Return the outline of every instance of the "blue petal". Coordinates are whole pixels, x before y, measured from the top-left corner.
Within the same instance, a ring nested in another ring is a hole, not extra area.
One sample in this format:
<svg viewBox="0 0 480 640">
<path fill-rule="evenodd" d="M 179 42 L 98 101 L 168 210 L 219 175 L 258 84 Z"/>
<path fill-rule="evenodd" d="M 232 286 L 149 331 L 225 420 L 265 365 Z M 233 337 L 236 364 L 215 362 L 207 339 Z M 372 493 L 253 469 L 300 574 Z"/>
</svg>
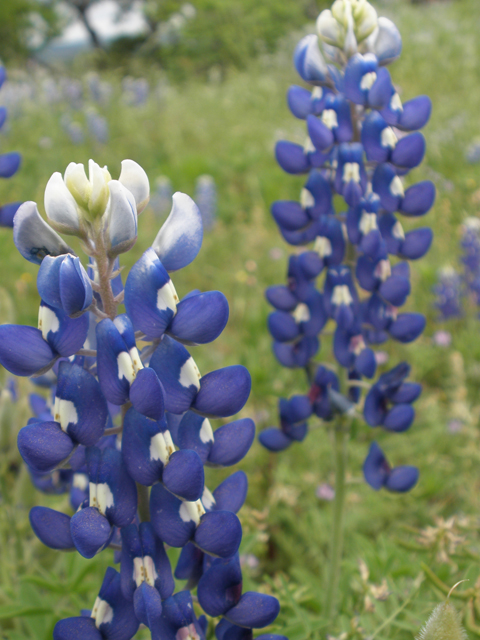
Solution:
<svg viewBox="0 0 480 640">
<path fill-rule="evenodd" d="M 125 526 L 132 522 L 137 510 L 137 490 L 135 482 L 128 473 L 122 457 L 121 452 L 116 449 L 108 447 L 101 452 L 101 461 L 98 469 L 97 484 L 107 484 L 113 499 L 113 504 L 108 504 L 105 513 L 110 523 L 118 527 Z M 90 469 L 90 477 L 92 473 Z"/>
<path fill-rule="evenodd" d="M 53 640 L 104 640 L 105 636 L 97 629 L 94 618 L 81 616 L 82 617 L 72 617 L 61 620 L 56 623 L 53 633 Z"/>
<path fill-rule="evenodd" d="M 61 424 L 63 430 L 67 432 L 74 442 L 88 446 L 95 445 L 103 435 L 108 415 L 107 403 L 101 391 L 100 386 L 95 377 L 79 366 L 66 361 L 60 363 L 56 393 L 56 397 L 60 399 L 59 408 L 59 415 L 54 415 L 54 419 Z M 74 411 L 70 410 L 73 404 Z"/>
<path fill-rule="evenodd" d="M 413 407 L 409 404 L 398 404 L 389 411 L 383 423 L 384 428 L 390 431 L 398 432 L 399 433 L 408 430 L 414 420 L 415 414 Z"/>
<path fill-rule="evenodd" d="M 173 337 L 182 342 L 193 344 L 205 344 L 213 341 L 221 334 L 227 323 L 229 315 L 229 309 L 226 297 L 220 291 L 211 291 L 191 296 L 181 301 L 177 307 L 177 312 L 170 325 L 168 331 Z"/>
<path fill-rule="evenodd" d="M 202 216 L 196 204 L 188 195 L 178 192 L 173 195 L 173 206 L 169 216 L 161 228 L 152 246 L 165 268 L 169 271 L 176 271 L 190 264 L 196 257 L 202 244 L 203 236 Z"/>
<path fill-rule="evenodd" d="M 242 528 L 238 517 L 233 513 L 229 511 L 212 511 L 203 515 L 199 524 L 194 533 L 194 542 L 202 550 L 210 555 L 225 558 L 229 558 L 237 552 L 242 538 Z"/>
<path fill-rule="evenodd" d="M 159 422 L 163 417 L 165 412 L 164 388 L 153 369 L 145 367 L 138 372 L 130 388 L 129 398 L 135 410 L 145 416 Z"/>
<path fill-rule="evenodd" d="M 402 343 L 408 343 L 414 341 L 423 331 L 427 322 L 423 315 L 415 313 L 406 313 L 404 314 L 400 314 L 394 322 L 390 326 L 388 330 L 392 337 Z"/>
<path fill-rule="evenodd" d="M 280 429 L 273 427 L 263 430 L 259 435 L 259 441 L 264 447 L 273 452 L 277 452 L 285 450 L 292 444 L 293 440 L 289 437 Z"/>
<path fill-rule="evenodd" d="M 418 166 L 422 161 L 425 155 L 426 145 L 425 139 L 421 133 L 413 133 L 399 140 L 395 148 L 392 152 L 391 159 L 392 163 L 401 167 L 405 167 L 410 169 Z"/>
<path fill-rule="evenodd" d="M 310 164 L 306 155 L 303 147 L 297 144 L 287 141 L 280 141 L 276 143 L 275 152 L 275 156 L 280 167 L 286 172 L 292 174 L 300 174 L 308 172 L 310 168 Z"/>
<path fill-rule="evenodd" d="M 190 542 L 181 551 L 175 570 L 175 577 L 179 580 L 188 580 L 187 588 L 192 589 L 195 587 L 203 573 L 203 565 L 204 553 Z"/>
<path fill-rule="evenodd" d="M 215 501 L 215 509 L 230 511 L 236 514 L 241 508 L 245 501 L 248 489 L 248 480 L 246 474 L 242 471 L 237 471 L 224 480 L 215 490 L 213 494 Z"/>
<path fill-rule="evenodd" d="M 196 525 L 194 520 L 183 520 L 180 514 L 180 510 L 182 506 L 182 501 L 176 497 L 160 484 L 155 484 L 152 488 L 150 496 L 150 506 L 151 522 L 158 537 L 167 544 L 174 547 L 184 547 L 193 536 L 195 531 Z"/>
<path fill-rule="evenodd" d="M 39 321 L 39 328 L 53 350 L 63 357 L 69 357 L 74 354 L 83 347 L 87 337 L 89 328 L 89 315 L 85 314 L 78 318 L 74 319 L 68 317 L 63 310 L 51 307 L 42 301 L 40 306 Z"/>
<path fill-rule="evenodd" d="M 156 622 L 160 618 L 162 611 L 162 605 L 160 595 L 156 589 L 145 582 L 142 582 L 140 586 L 135 590 L 134 597 L 134 606 L 135 614 L 139 622 L 151 629 Z"/>
<path fill-rule="evenodd" d="M 182 449 L 190 449 L 196 452 L 204 465 L 207 460 L 208 456 L 213 444 L 213 432 L 208 419 L 189 411 L 183 416 L 178 429 L 178 446 Z"/>
<path fill-rule="evenodd" d="M 272 623 L 278 615 L 280 610 L 280 606 L 277 599 L 269 595 L 252 592 L 246 592 L 241 598 L 239 603 L 225 614 L 225 618 L 234 624 L 249 628 L 262 628 Z"/>
<path fill-rule="evenodd" d="M 409 491 L 417 484 L 419 476 L 419 472 L 417 468 L 412 466 L 401 466 L 393 469 L 385 485 L 388 490 L 401 493 Z"/>
<path fill-rule="evenodd" d="M 434 203 L 436 194 L 435 185 L 430 181 L 424 181 L 414 185 L 406 190 L 405 194 L 399 210 L 405 215 L 415 217 L 421 216 L 428 212 Z"/>
<path fill-rule="evenodd" d="M 369 452 L 363 466 L 363 471 L 366 482 L 374 489 L 378 490 L 384 486 L 390 474 L 390 468 L 383 452 L 376 442 L 372 442 Z"/>
<path fill-rule="evenodd" d="M 411 231 L 406 234 L 399 253 L 400 256 L 411 260 L 422 258 L 429 250 L 433 240 L 433 231 L 429 228 L 419 228 Z"/>
<path fill-rule="evenodd" d="M 285 230 L 290 231 L 296 231 L 306 226 L 311 220 L 307 213 L 301 205 L 301 204 L 295 201 L 277 201 L 272 204 L 271 211 L 273 217 L 279 226 Z"/>
<path fill-rule="evenodd" d="M 334 135 L 332 132 L 320 119 L 313 115 L 309 115 L 307 118 L 307 123 L 308 133 L 312 142 L 316 149 L 323 151 L 331 147 L 335 140 Z"/>
<path fill-rule="evenodd" d="M 128 358 L 128 349 L 126 344 L 119 332 L 115 324 L 109 319 L 104 319 L 97 324 L 96 328 L 97 350 L 97 367 L 99 382 L 103 393 L 109 402 L 119 405 L 123 404 L 128 401 L 129 395 L 130 383 L 125 374 L 119 367 L 119 356 L 124 358 L 123 354 Z M 128 373 L 130 376 L 130 369 Z"/>
<path fill-rule="evenodd" d="M 54 360 L 55 355 L 47 342 L 43 339 L 41 331 L 33 327 L 12 325 L 0 325 L 0 364 L 13 374 L 20 376 L 29 376 L 46 367 Z"/>
<path fill-rule="evenodd" d="M 213 445 L 208 456 L 208 463 L 212 465 L 225 467 L 233 465 L 240 461 L 246 455 L 252 444 L 255 436 L 255 423 L 249 418 L 244 418 L 222 426 L 215 431 Z"/>
<path fill-rule="evenodd" d="M 125 285 L 125 307 L 135 329 L 142 331 L 151 338 L 157 338 L 161 337 L 175 314 L 178 298 L 168 273 L 153 249 L 149 248 L 133 266 L 128 275 Z"/>
<path fill-rule="evenodd" d="M 60 277 L 59 284 L 61 300 L 61 305 L 64 311 L 70 316 L 83 312 L 91 305 L 93 297 L 93 292 L 91 284 L 86 272 L 78 257 L 67 255 L 60 267 Z"/>
<path fill-rule="evenodd" d="M 268 328 L 274 340 L 281 342 L 290 342 L 300 335 L 300 329 L 293 316 L 289 313 L 281 311 L 275 311 L 268 316 Z"/>
<path fill-rule="evenodd" d="M 101 514 L 95 507 L 88 507 L 75 513 L 70 522 L 70 528 L 73 541 L 76 549 L 82 556 L 88 559 L 92 558 L 107 545 L 113 534 L 111 527 L 106 517 Z"/>
<path fill-rule="evenodd" d="M 40 265 L 45 255 L 50 255 L 57 256 L 61 254 L 71 253 L 72 251 L 55 231 L 42 219 L 34 202 L 29 201 L 22 204 L 17 211 L 14 218 L 14 225 L 13 238 L 16 246 L 21 255 L 29 261 Z"/>
<path fill-rule="evenodd" d="M 53 470 L 66 458 L 70 455 L 74 448 L 74 444 L 69 436 L 63 432 L 58 423 L 54 422 L 45 422 L 41 423 L 37 422 L 29 425 L 21 429 L 19 433 L 17 442 L 20 453 L 22 457 L 29 467 L 36 471 L 43 473 L 47 473 Z"/>
<path fill-rule="evenodd" d="M 284 311 L 290 311 L 294 310 L 298 303 L 298 300 L 294 294 L 284 285 L 278 285 L 267 288 L 265 295 L 269 303 L 277 309 Z"/>
<path fill-rule="evenodd" d="M 20 166 L 21 160 L 21 155 L 16 152 L 11 152 L 4 154 L 0 155 L 0 178 L 9 178 L 13 176 L 18 170 Z"/>
<path fill-rule="evenodd" d="M 200 379 L 200 389 L 192 404 L 192 409 L 197 412 L 208 417 L 227 417 L 238 413 L 243 407 L 248 399 L 251 388 L 251 378 L 247 369 L 239 364 L 211 372 Z"/>
<path fill-rule="evenodd" d="M 204 488 L 204 473 L 202 461 L 196 452 L 191 450 L 185 449 L 173 453 L 170 457 L 168 463 L 164 468 L 162 480 L 165 486 L 170 492 L 184 500 L 191 501 L 195 501 L 201 498 Z"/>
<path fill-rule="evenodd" d="M 312 99 L 311 92 L 299 86 L 291 86 L 287 93 L 287 100 L 289 108 L 294 116 L 300 119 L 305 119 L 312 111 Z"/>
<path fill-rule="evenodd" d="M 193 359 L 183 345 L 169 337 L 165 336 L 151 358 L 150 366 L 157 374 L 165 390 L 165 407 L 167 411 L 178 414 L 188 411 L 200 387 L 200 375 Z"/>
<path fill-rule="evenodd" d="M 225 614 L 239 602 L 242 590 L 242 574 L 238 554 L 226 560 L 220 559 L 215 559 L 209 569 L 204 573 L 199 582 L 197 592 L 199 603 L 203 610 L 210 616 L 217 617 Z"/>
<path fill-rule="evenodd" d="M 62 550 L 73 550 L 75 547 L 70 531 L 70 516 L 46 507 L 36 506 L 31 509 L 29 517 L 32 528 L 36 536 L 47 546 L 53 549 Z"/>
<path fill-rule="evenodd" d="M 417 130 L 423 127 L 428 121 L 430 117 L 432 106 L 431 99 L 427 96 L 419 96 L 405 103 L 397 125 L 400 129 L 407 130 Z"/>
<path fill-rule="evenodd" d="M 297 71 L 302 79 L 313 84 L 322 84 L 326 81 L 329 74 L 327 65 L 320 51 L 317 36 L 313 34 L 304 37 L 297 45 L 294 54 L 294 64 Z"/>
<path fill-rule="evenodd" d="M 14 224 L 13 220 L 16 213 L 19 208 L 23 203 L 21 202 L 14 202 L 3 205 L 0 209 L 0 226 L 3 227 L 13 228 Z"/>
<path fill-rule="evenodd" d="M 62 255 L 54 257 L 46 255 L 41 264 L 37 277 L 37 289 L 43 301 L 50 306 L 57 308 L 62 308 L 60 292 L 60 268 L 67 255 Z"/>
</svg>

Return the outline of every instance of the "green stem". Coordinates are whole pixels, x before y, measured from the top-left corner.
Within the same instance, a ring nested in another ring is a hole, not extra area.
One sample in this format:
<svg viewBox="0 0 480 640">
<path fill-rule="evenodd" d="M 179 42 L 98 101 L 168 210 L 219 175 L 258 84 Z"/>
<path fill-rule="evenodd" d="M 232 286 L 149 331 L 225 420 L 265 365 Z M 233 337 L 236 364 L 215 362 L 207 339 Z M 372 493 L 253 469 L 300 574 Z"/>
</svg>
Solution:
<svg viewBox="0 0 480 640">
<path fill-rule="evenodd" d="M 325 610 L 329 620 L 332 621 L 336 613 L 343 547 L 344 512 L 345 496 L 345 483 L 347 456 L 347 447 L 349 436 L 345 418 L 340 416 L 334 430 L 335 481 L 335 495 L 333 507 L 333 519 L 331 533 L 328 582 L 327 586 Z"/>
</svg>

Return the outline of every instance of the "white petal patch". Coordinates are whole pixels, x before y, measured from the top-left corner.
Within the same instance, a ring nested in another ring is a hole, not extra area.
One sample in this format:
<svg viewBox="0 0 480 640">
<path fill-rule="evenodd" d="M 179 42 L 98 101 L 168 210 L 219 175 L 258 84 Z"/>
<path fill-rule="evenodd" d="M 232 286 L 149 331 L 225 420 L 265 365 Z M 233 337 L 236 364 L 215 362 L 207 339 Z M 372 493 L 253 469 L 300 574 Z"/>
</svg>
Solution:
<svg viewBox="0 0 480 640">
<path fill-rule="evenodd" d="M 307 305 L 303 303 L 299 303 L 293 312 L 292 315 L 298 325 L 301 322 L 308 322 L 311 317 L 309 309 Z"/>
<path fill-rule="evenodd" d="M 38 324 L 38 328 L 42 333 L 43 340 L 47 340 L 47 336 L 49 332 L 55 333 L 59 330 L 60 326 L 59 320 L 57 316 L 53 310 L 41 304 L 39 309 Z"/>
<path fill-rule="evenodd" d="M 101 624 L 107 624 L 113 620 L 114 613 L 112 607 L 104 600 L 99 597 L 97 597 L 92 610 L 91 616 L 95 621 L 95 625 L 98 629 Z"/>
<path fill-rule="evenodd" d="M 399 240 L 405 240 L 405 234 L 402 226 L 400 222 L 398 220 L 393 226 L 391 232 L 393 236 L 394 237 Z"/>
<path fill-rule="evenodd" d="M 119 380 L 122 380 L 124 377 L 131 385 L 136 377 L 136 373 L 132 359 L 128 352 L 123 351 L 118 354 L 117 358 L 118 376 Z"/>
<path fill-rule="evenodd" d="M 81 473 L 76 473 L 73 475 L 73 479 L 72 484 L 74 488 L 77 488 L 83 491 L 84 491 L 88 488 L 89 482 L 87 474 Z"/>
<path fill-rule="evenodd" d="M 163 311 L 169 309 L 175 313 L 176 311 L 178 301 L 179 303 L 179 298 L 176 291 L 174 285 L 170 279 L 166 284 L 157 291 L 157 303 L 156 305 L 158 310 Z"/>
<path fill-rule="evenodd" d="M 392 97 L 390 102 L 390 106 L 391 110 L 396 111 L 402 111 L 403 113 L 403 106 L 400 98 L 398 93 L 396 92 L 395 92 Z"/>
<path fill-rule="evenodd" d="M 317 236 L 314 245 L 313 250 L 322 258 L 330 256 L 332 253 L 332 246 L 330 241 L 327 237 L 321 236 Z"/>
<path fill-rule="evenodd" d="M 133 578 L 138 588 L 143 582 L 146 582 L 150 586 L 154 586 L 155 581 L 158 577 L 153 560 L 149 555 L 144 557 L 134 557 L 134 563 Z"/>
<path fill-rule="evenodd" d="M 215 499 L 213 495 L 205 485 L 201 500 L 203 505 L 206 509 L 211 509 L 216 503 Z"/>
<path fill-rule="evenodd" d="M 200 389 L 200 381 L 201 376 L 193 357 L 190 357 L 184 364 L 181 368 L 179 377 L 179 381 L 182 386 L 186 388 L 193 385 L 198 389 Z"/>
<path fill-rule="evenodd" d="M 332 296 L 331 301 L 333 305 L 350 305 L 353 301 L 351 294 L 347 285 L 338 285 L 334 287 Z"/>
<path fill-rule="evenodd" d="M 338 127 L 338 120 L 336 111 L 332 109 L 327 109 L 322 112 L 321 120 L 326 127 L 331 130 L 335 127 Z"/>
<path fill-rule="evenodd" d="M 376 267 L 374 271 L 374 276 L 378 278 L 383 282 L 391 276 L 391 266 L 389 260 L 380 260 Z"/>
<path fill-rule="evenodd" d="M 198 526 L 201 516 L 205 514 L 205 510 L 200 500 L 192 502 L 186 501 L 182 501 L 179 511 L 179 515 L 183 522 L 188 522 L 193 521 Z"/>
<path fill-rule="evenodd" d="M 182 627 L 178 630 L 175 636 L 175 640 L 200 640 L 200 636 L 198 634 L 194 624 L 193 623 L 187 626 Z M 188 604 L 188 607 L 191 607 L 191 604 Z"/>
<path fill-rule="evenodd" d="M 369 213 L 364 211 L 361 218 L 359 225 L 359 230 L 365 235 L 378 228 L 377 221 L 377 215 L 374 213 Z"/>
<path fill-rule="evenodd" d="M 300 199 L 300 203 L 303 209 L 308 208 L 315 206 L 315 202 L 314 198 L 312 194 L 308 189 L 304 188 L 301 190 Z"/>
<path fill-rule="evenodd" d="M 382 130 L 381 135 L 381 145 L 385 148 L 390 147 L 388 148 L 394 149 L 396 146 L 398 140 L 396 135 L 391 127 L 387 127 Z"/>
<path fill-rule="evenodd" d="M 372 87 L 375 82 L 377 78 L 377 74 L 374 72 L 371 72 L 367 73 L 363 76 L 360 84 L 360 88 L 363 90 L 368 90 Z"/>
<path fill-rule="evenodd" d="M 140 370 L 144 368 L 143 364 L 140 357 L 139 353 L 136 347 L 133 347 L 129 352 L 133 364 L 135 375 Z"/>
<path fill-rule="evenodd" d="M 360 167 L 358 163 L 352 163 L 348 162 L 344 164 L 343 171 L 343 181 L 346 183 L 352 181 L 356 183 L 360 183 Z"/>
<path fill-rule="evenodd" d="M 114 506 L 114 498 L 110 488 L 107 483 L 98 483 L 97 486 L 97 507 L 101 514 L 105 515 L 107 508 Z"/>
<path fill-rule="evenodd" d="M 405 194 L 403 184 L 401 179 L 399 176 L 395 176 L 392 181 L 390 185 L 390 191 L 393 196 L 397 196 L 403 198 Z"/>
<path fill-rule="evenodd" d="M 77 424 L 78 420 L 78 415 L 74 403 L 71 401 L 61 399 L 57 397 L 55 398 L 54 413 L 54 420 L 60 423 L 61 428 L 65 433 L 69 424 Z"/>
<path fill-rule="evenodd" d="M 304 144 L 304 152 L 307 153 L 315 152 L 317 150 L 316 149 L 311 140 L 308 136 Z"/>
<path fill-rule="evenodd" d="M 200 439 L 202 443 L 214 442 L 214 436 L 210 421 L 206 417 L 202 424 L 199 434 Z"/>
<path fill-rule="evenodd" d="M 168 462 L 170 455 L 163 433 L 159 433 L 151 438 L 149 451 L 150 453 L 150 460 L 154 461 L 159 459 L 164 465 Z"/>
</svg>

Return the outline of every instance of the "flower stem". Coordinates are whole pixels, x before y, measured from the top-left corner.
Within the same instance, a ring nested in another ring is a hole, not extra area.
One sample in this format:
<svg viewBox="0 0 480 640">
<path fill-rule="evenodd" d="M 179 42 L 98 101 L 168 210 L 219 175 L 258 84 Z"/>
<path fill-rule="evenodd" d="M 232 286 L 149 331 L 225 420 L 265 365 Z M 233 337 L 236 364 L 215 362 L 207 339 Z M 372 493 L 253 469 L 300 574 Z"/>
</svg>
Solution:
<svg viewBox="0 0 480 640">
<path fill-rule="evenodd" d="M 333 516 L 329 557 L 329 571 L 326 595 L 325 611 L 329 621 L 333 620 L 336 613 L 337 602 L 343 547 L 344 512 L 345 494 L 345 483 L 347 456 L 347 446 L 349 435 L 345 416 L 340 416 L 334 430 L 335 483 L 335 495 L 333 507 Z"/>
</svg>

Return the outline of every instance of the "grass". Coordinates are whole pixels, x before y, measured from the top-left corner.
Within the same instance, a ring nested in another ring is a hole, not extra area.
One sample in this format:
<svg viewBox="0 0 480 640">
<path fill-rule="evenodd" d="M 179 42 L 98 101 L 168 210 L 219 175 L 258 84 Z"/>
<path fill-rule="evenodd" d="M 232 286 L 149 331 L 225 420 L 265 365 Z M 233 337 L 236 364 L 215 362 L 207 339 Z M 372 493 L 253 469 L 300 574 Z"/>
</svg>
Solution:
<svg viewBox="0 0 480 640">
<path fill-rule="evenodd" d="M 457 592 L 474 587 L 480 574 L 476 526 L 480 502 L 479 414 L 480 343 L 474 309 L 467 319 L 444 326 L 454 334 L 451 349 L 436 348 L 430 338 L 437 328 L 431 291 L 438 267 L 457 262 L 460 222 L 468 215 L 476 215 L 480 200 L 478 167 L 465 161 L 466 148 L 480 135 L 480 49 L 477 0 L 461 0 L 417 6 L 385 0 L 376 4 L 380 14 L 394 18 L 403 34 L 404 54 L 390 69 L 404 100 L 424 92 L 431 96 L 435 109 L 425 133 L 429 150 L 423 166 L 413 172 L 412 180 L 433 179 L 439 188 L 435 207 L 424 221 L 435 229 L 435 242 L 429 255 L 413 267 L 413 292 L 407 307 L 427 314 L 427 331 L 413 346 L 388 345 L 391 366 L 404 358 L 412 364 L 412 378 L 425 384 L 413 428 L 404 436 L 375 432 L 361 422 L 350 445 L 345 544 L 339 615 L 333 627 L 327 627 L 322 611 L 332 503 L 319 501 L 315 493 L 318 483 L 333 482 L 331 443 L 323 425 L 313 420 L 307 441 L 273 457 L 255 444 L 241 467 L 249 474 L 250 487 L 247 502 L 240 515 L 244 529 L 243 553 L 257 556 L 258 566 L 244 568 L 245 589 L 265 590 L 279 596 L 283 610 L 272 629 L 295 640 L 347 633 L 349 638 L 405 639 L 415 635 L 443 594 L 425 575 L 423 561 L 450 587 L 459 579 L 470 578 Z M 63 171 L 70 161 L 87 162 L 89 157 L 108 165 L 115 177 L 121 160 L 129 156 L 143 165 L 153 182 L 158 175 L 168 175 L 176 189 L 192 194 L 196 176 L 207 172 L 215 178 L 219 192 L 218 220 L 195 263 L 173 277 L 180 296 L 193 288 L 222 290 L 229 300 L 231 312 L 227 329 L 213 345 L 193 349 L 201 372 L 239 362 L 248 366 L 253 378 L 252 396 L 243 413 L 256 418 L 258 430 L 276 422 L 277 397 L 305 391 L 302 373 L 281 369 L 273 358 L 265 323 L 269 309 L 262 295 L 266 286 L 284 281 L 289 249 L 281 240 L 268 211 L 273 199 L 296 198 L 304 180 L 284 175 L 273 160 L 274 142 L 281 137 L 303 143 L 305 125 L 288 114 L 284 95 L 289 85 L 297 82 L 290 60 L 297 34 L 284 42 L 278 54 L 253 63 L 248 72 L 232 72 L 222 84 L 192 81 L 182 86 L 170 86 L 140 109 L 124 106 L 119 99 L 117 77 L 109 77 L 116 90 L 109 107 L 101 109 L 109 119 L 111 139 L 105 147 L 88 140 L 78 147 L 69 142 L 59 123 L 66 104 L 50 105 L 38 100 L 23 104 L 2 139 L 2 150 L 18 149 L 25 157 L 21 173 L 0 186 L 1 201 L 33 199 L 41 203 L 45 184 L 53 171 Z M 91 607 L 106 567 L 112 560 L 107 551 L 92 561 L 47 550 L 32 535 L 28 521 L 28 509 L 36 503 L 67 509 L 67 498 L 45 496 L 33 490 L 15 446 L 16 433 L 29 419 L 25 398 L 13 407 L 2 397 L 0 477 L 0 627 L 3 639 L 50 639 L 55 620 Z M 34 324 L 38 302 L 35 284 L 37 268 L 22 260 L 14 249 L 10 230 L 0 230 L 1 281 L 0 320 Z M 407 496 L 373 492 L 362 480 L 361 465 L 374 436 L 395 464 L 416 464 L 422 470 L 419 485 Z M 149 210 L 141 216 L 139 241 L 124 263 L 130 266 L 152 242 L 160 223 Z M 461 407 L 467 419 L 460 433 L 449 433 L 447 423 Z M 206 482 L 213 487 L 229 472 L 212 472 Z M 435 528 L 426 542 L 418 531 L 429 526 Z M 321 357 L 330 358 L 328 337 L 322 346 Z M 468 619 L 470 631 L 478 636 L 475 619 Z M 468 612 L 468 601 L 457 598 L 457 605 Z M 457 518 L 449 530 L 440 519 Z M 21 390 L 27 394 L 31 383 L 21 380 Z M 449 544 L 449 538 L 462 537 L 463 543 Z M 81 110 L 72 116 L 83 121 Z"/>
</svg>

